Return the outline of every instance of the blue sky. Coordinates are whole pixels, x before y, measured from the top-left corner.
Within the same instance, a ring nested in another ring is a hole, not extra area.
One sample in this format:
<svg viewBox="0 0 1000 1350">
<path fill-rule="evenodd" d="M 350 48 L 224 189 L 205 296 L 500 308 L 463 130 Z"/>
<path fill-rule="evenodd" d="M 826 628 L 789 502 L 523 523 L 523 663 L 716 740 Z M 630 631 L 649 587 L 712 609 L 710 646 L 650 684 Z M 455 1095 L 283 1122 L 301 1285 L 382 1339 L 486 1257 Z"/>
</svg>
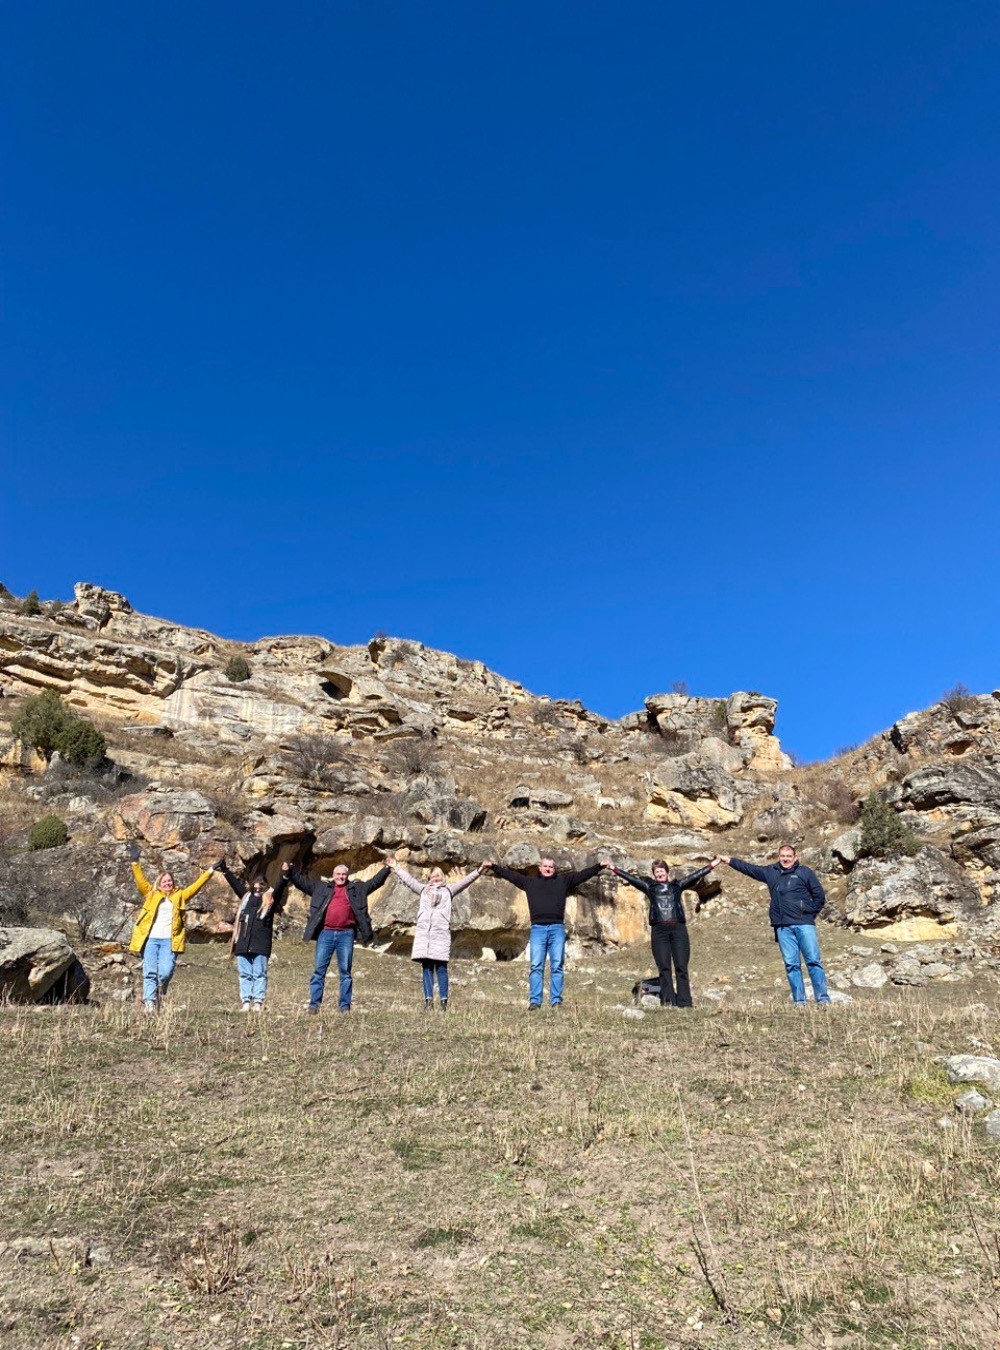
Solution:
<svg viewBox="0 0 1000 1350">
<path fill-rule="evenodd" d="M 139 609 L 239 638 L 312 631 L 349 644 L 383 630 L 480 659 L 530 688 L 620 716 L 678 679 L 707 695 L 754 687 L 779 698 L 779 734 L 806 759 L 864 738 L 961 680 L 978 691 L 1000 684 L 996 619 L 1000 272 L 1000 12 L 993 3 L 588 4 L 337 3 L 34 3 L 5 5 L 0 20 L 3 321 L 0 372 L 0 578 L 15 592 L 67 597 L 78 578 L 124 590 Z"/>
</svg>

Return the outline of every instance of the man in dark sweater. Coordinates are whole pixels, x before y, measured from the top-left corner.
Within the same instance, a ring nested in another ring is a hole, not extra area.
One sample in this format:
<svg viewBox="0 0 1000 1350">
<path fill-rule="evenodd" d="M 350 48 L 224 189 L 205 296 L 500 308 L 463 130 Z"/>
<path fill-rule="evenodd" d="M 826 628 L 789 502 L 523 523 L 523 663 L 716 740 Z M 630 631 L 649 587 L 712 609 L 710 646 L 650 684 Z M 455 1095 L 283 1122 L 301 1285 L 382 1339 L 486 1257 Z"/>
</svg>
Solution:
<svg viewBox="0 0 1000 1350">
<path fill-rule="evenodd" d="M 490 863 L 489 867 L 493 874 L 511 883 L 526 894 L 531 922 L 530 937 L 529 1011 L 537 1010 L 542 1003 L 545 961 L 548 957 L 550 972 L 550 1004 L 554 1009 L 562 1004 L 564 977 L 563 973 L 566 935 L 565 924 L 565 908 L 568 895 L 603 870 L 601 862 L 579 871 L 558 873 L 553 858 L 543 857 L 539 863 L 539 874 L 535 876 Z"/>
<path fill-rule="evenodd" d="M 752 864 L 734 857 L 714 859 L 714 863 L 725 862 L 735 870 L 767 885 L 770 893 L 769 918 L 783 958 L 793 1001 L 797 1005 L 805 1005 L 806 996 L 801 964 L 805 960 L 817 1004 L 829 1004 L 830 1000 L 816 932 L 816 918 L 826 902 L 825 893 L 815 873 L 798 861 L 795 849 L 789 844 L 781 844 L 777 863 L 763 866 Z"/>
<path fill-rule="evenodd" d="M 353 991 L 352 966 L 355 935 L 366 946 L 375 941 L 367 901 L 368 895 L 383 885 L 391 873 L 386 865 L 367 881 L 349 879 L 349 869 L 343 864 L 334 867 L 332 879 L 312 880 L 287 863 L 282 863 L 283 874 L 299 889 L 311 897 L 310 910 L 302 940 L 316 942 L 315 963 L 310 983 L 309 1013 L 317 1014 L 322 1003 L 325 977 L 335 952 L 337 957 L 339 977 L 339 1012 L 350 1012 Z"/>
</svg>

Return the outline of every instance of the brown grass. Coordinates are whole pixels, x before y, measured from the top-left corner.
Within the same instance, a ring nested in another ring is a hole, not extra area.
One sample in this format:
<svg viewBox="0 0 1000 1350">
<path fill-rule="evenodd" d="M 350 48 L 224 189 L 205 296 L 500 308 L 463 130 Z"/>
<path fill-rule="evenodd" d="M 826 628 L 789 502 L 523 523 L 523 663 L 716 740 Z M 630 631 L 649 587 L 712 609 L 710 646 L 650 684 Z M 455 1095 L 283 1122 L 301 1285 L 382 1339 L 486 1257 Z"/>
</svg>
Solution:
<svg viewBox="0 0 1000 1350">
<path fill-rule="evenodd" d="M 968 1049 L 972 1036 L 988 1044 L 996 1026 L 996 986 L 983 986 L 989 1005 L 921 992 L 796 1014 L 773 989 L 777 968 L 764 935 L 749 922 L 731 937 L 741 962 L 757 957 L 763 977 L 725 1003 L 625 1020 L 620 997 L 646 965 L 645 951 L 569 971 L 565 1010 L 526 1015 L 524 965 L 453 963 L 453 1012 L 425 1015 L 409 961 L 359 952 L 355 1012 L 302 1015 L 309 950 L 295 941 L 280 943 L 272 969 L 271 1012 L 257 1019 L 236 1013 L 235 976 L 219 949 L 189 948 L 163 1014 L 153 1018 L 110 1002 L 94 1010 L 0 1010 L 0 1169 L 6 1202 L 1 1238 L 75 1236 L 108 1252 L 109 1261 L 79 1268 L 53 1259 L 0 1268 L 0 1321 L 8 1347 L 211 1349 L 215 1347 L 687 1347 L 828 1346 L 967 1347 L 992 1345 L 998 1331 L 998 1149 L 958 1115 L 935 1054 Z M 695 927 L 697 991 L 726 968 L 723 926 Z"/>
</svg>

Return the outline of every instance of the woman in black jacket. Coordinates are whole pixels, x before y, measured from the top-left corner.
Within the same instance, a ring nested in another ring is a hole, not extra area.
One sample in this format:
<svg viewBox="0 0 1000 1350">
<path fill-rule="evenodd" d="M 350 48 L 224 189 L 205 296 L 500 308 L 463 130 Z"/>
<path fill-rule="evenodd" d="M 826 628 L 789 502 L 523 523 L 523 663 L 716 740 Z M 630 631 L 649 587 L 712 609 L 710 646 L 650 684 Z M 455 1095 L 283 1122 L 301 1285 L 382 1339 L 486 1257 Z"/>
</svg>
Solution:
<svg viewBox="0 0 1000 1350">
<path fill-rule="evenodd" d="M 262 1012 L 266 996 L 268 962 L 272 949 L 274 918 L 283 909 L 288 882 L 282 878 L 276 889 L 268 888 L 266 879 L 258 877 L 249 887 L 238 879 L 223 862 L 219 869 L 240 900 L 234 920 L 231 953 L 236 958 L 242 1012 Z"/>
<path fill-rule="evenodd" d="M 691 1007 L 692 1003 L 688 971 L 690 956 L 690 942 L 682 893 L 695 885 L 719 864 L 715 861 L 679 880 L 671 880 L 667 863 L 658 859 L 652 863 L 652 878 L 635 876 L 610 864 L 604 864 L 626 883 L 642 891 L 648 897 L 652 953 L 659 972 L 661 1006 Z"/>
</svg>

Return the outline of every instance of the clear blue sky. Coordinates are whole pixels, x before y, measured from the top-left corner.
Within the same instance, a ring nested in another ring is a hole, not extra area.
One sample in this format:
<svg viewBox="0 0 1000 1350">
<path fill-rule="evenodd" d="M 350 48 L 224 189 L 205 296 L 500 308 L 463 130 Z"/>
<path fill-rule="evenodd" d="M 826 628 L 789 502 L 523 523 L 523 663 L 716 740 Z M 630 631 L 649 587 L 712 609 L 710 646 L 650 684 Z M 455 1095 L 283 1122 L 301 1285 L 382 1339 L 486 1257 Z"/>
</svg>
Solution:
<svg viewBox="0 0 1000 1350">
<path fill-rule="evenodd" d="M 960 680 L 980 691 L 1000 684 L 997 628 L 1000 231 L 1000 14 L 993 0 L 733 3 L 450 3 L 10 0 L 0 15 L 3 318 L 0 577 L 14 592 L 66 598 L 78 578 L 124 590 L 140 609 L 239 638 L 308 631 L 353 644 L 381 629 L 479 659 L 533 689 L 619 715 L 680 678 L 707 695 L 754 687 L 780 699 L 779 733 L 804 758 L 868 736 Z"/>
</svg>

